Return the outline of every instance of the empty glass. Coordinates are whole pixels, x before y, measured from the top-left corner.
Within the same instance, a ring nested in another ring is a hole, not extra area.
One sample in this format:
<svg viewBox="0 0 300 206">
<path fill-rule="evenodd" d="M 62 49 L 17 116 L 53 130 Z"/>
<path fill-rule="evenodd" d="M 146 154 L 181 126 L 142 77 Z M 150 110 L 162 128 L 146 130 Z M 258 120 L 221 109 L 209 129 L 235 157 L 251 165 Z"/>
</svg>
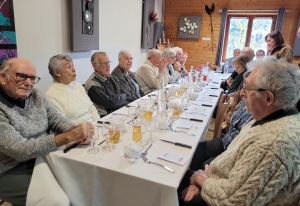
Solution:
<svg viewBox="0 0 300 206">
<path fill-rule="evenodd" d="M 94 154 L 99 152 L 99 148 L 94 146 L 96 145 L 95 144 L 96 142 L 99 138 L 101 131 L 101 125 L 99 125 L 95 123 L 94 125 L 93 123 L 94 129 L 94 134 L 92 138 L 91 145 L 92 147 L 87 150 L 87 153 L 90 154 Z"/>
<path fill-rule="evenodd" d="M 154 117 L 153 119 L 152 119 L 149 121 L 147 121 L 146 128 L 149 133 L 149 136 L 148 143 L 153 143 L 157 141 L 157 138 L 153 138 L 152 132 L 156 129 L 156 121 Z"/>
<path fill-rule="evenodd" d="M 129 124 L 132 125 L 132 120 L 133 122 L 134 117 L 136 114 L 137 108 L 135 107 L 128 107 L 128 114 L 131 119 L 131 120 Z"/>
</svg>

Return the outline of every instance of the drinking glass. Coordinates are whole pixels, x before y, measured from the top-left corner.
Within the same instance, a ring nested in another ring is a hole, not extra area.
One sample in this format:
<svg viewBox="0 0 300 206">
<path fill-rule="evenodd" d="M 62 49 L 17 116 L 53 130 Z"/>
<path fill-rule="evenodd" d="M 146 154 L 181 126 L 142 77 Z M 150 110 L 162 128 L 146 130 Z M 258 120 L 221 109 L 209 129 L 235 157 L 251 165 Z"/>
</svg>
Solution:
<svg viewBox="0 0 300 206">
<path fill-rule="evenodd" d="M 133 123 L 133 131 L 132 138 L 134 142 L 139 143 L 141 141 L 142 137 L 142 122 L 137 120 L 134 120 Z"/>
<path fill-rule="evenodd" d="M 133 122 L 134 117 L 136 114 L 137 108 L 135 107 L 128 107 L 128 114 L 131 119 L 131 120 L 129 124 L 132 125 L 132 120 Z"/>
<path fill-rule="evenodd" d="M 102 136 L 106 139 L 106 143 L 107 143 L 102 149 L 103 152 L 112 152 L 115 148 L 115 147 L 111 142 L 111 137 L 113 137 L 115 131 L 114 130 L 114 126 L 112 122 L 103 122 L 102 125 Z"/>
<path fill-rule="evenodd" d="M 181 104 L 179 102 L 175 102 L 174 104 L 173 102 L 172 109 L 172 118 L 175 119 L 176 119 L 180 116 L 181 112 Z"/>
<path fill-rule="evenodd" d="M 154 108 L 157 98 L 157 95 L 155 94 L 151 94 L 150 97 L 151 104 L 153 105 Z"/>
<path fill-rule="evenodd" d="M 146 128 L 149 133 L 149 136 L 148 143 L 153 143 L 157 141 L 157 138 L 154 138 L 152 134 L 153 132 L 156 128 L 156 121 L 154 117 L 153 119 L 149 120 L 146 125 Z"/>
<path fill-rule="evenodd" d="M 146 104 L 146 106 L 144 112 L 144 119 L 147 121 L 151 120 L 153 115 L 153 106 L 149 104 Z"/>
<path fill-rule="evenodd" d="M 92 138 L 92 142 L 91 143 L 92 147 L 87 150 L 87 153 L 90 154 L 94 154 L 99 152 L 99 148 L 94 146 L 96 145 L 95 144 L 96 142 L 99 138 L 101 131 L 100 133 L 101 127 L 101 125 L 95 124 L 93 124 L 94 128 L 94 134 Z"/>
<path fill-rule="evenodd" d="M 123 122 L 119 120 L 119 121 L 114 122 L 113 127 L 113 135 L 111 135 L 110 140 L 111 143 L 116 144 L 122 141 L 121 137 L 120 139 L 121 133 L 121 131 L 123 127 Z"/>
<path fill-rule="evenodd" d="M 142 119 L 144 116 L 144 112 L 146 108 L 146 103 L 143 102 L 139 102 L 138 105 L 138 117 L 139 115 Z"/>
</svg>

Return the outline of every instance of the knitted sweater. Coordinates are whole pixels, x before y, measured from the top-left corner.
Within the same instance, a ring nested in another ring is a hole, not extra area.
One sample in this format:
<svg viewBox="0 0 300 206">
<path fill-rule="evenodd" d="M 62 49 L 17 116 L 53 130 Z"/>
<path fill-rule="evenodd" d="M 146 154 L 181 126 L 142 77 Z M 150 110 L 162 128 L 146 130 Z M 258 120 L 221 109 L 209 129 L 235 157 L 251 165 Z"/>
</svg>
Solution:
<svg viewBox="0 0 300 206">
<path fill-rule="evenodd" d="M 100 117 L 95 107 L 86 93 L 83 87 L 79 82 L 73 81 L 68 85 L 62 84 L 54 80 L 46 92 L 46 95 L 50 102 L 66 117 L 74 122 L 74 123 L 79 124 L 83 122 L 91 122 L 96 121 L 100 119 Z"/>
<path fill-rule="evenodd" d="M 167 85 L 168 83 L 168 76 L 161 73 L 159 73 L 158 68 L 152 64 L 149 60 L 146 60 L 138 69 L 136 72 L 135 77 L 140 87 L 140 88 L 145 95 L 155 90 L 161 89 L 162 88 L 162 84 Z"/>
<path fill-rule="evenodd" d="M 232 142 L 226 150 L 211 163 L 208 172 L 209 178 L 204 182 L 201 192 L 202 197 L 208 205 L 267 205 L 292 205 L 300 200 L 300 134 L 299 130 L 300 126 L 300 114 L 293 114 L 295 115 L 285 116 L 280 118 L 260 125 L 253 126 L 254 120 L 250 122 L 242 129 L 240 133 Z"/>
<path fill-rule="evenodd" d="M 48 128 L 57 133 L 63 133 L 69 131 L 72 126 L 76 125 L 61 115 L 52 105 L 42 93 L 35 89 L 33 89 L 32 93 L 25 101 L 25 107 L 21 108 L 10 103 L 3 98 L 1 98 L 0 105 L 0 126 L 1 130 L 0 135 L 0 174 L 16 166 L 21 162 L 29 160 L 56 150 L 57 148 L 55 143 L 53 134 L 49 135 L 47 132 Z"/>
</svg>

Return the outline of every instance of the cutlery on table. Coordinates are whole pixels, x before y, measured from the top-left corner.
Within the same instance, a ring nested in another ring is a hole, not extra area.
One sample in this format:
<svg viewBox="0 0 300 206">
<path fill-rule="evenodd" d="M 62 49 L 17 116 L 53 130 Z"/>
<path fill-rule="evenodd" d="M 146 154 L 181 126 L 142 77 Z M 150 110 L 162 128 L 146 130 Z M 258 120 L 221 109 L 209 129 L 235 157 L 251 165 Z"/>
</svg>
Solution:
<svg viewBox="0 0 300 206">
<path fill-rule="evenodd" d="M 68 147 L 67 147 L 62 151 L 65 153 L 69 152 L 70 150 L 78 146 L 81 142 L 81 141 L 74 143 Z"/>
<path fill-rule="evenodd" d="M 151 148 L 152 144 L 153 143 L 151 143 L 146 150 L 141 152 L 142 157 L 143 156 L 146 156 L 149 149 Z"/>
<path fill-rule="evenodd" d="M 128 116 L 130 115 L 120 113 L 112 113 L 112 115 L 122 115 L 130 117 Z"/>
<path fill-rule="evenodd" d="M 174 145 L 183 147 L 191 149 L 192 147 L 192 146 L 181 143 L 169 141 L 161 139 L 159 139 L 159 140 L 170 143 L 174 144 Z"/>
<path fill-rule="evenodd" d="M 199 119 L 192 118 L 180 117 L 178 118 L 185 119 L 192 121 L 203 122 L 203 120 Z"/>
<path fill-rule="evenodd" d="M 204 116 L 208 116 L 205 114 L 200 112 L 194 111 L 193 112 L 189 111 L 184 111 L 187 112 L 189 114 L 200 114 Z"/>
<path fill-rule="evenodd" d="M 99 143 L 98 146 L 102 144 L 107 140 L 105 139 Z"/>
<path fill-rule="evenodd" d="M 167 170 L 173 173 L 175 173 L 175 171 L 161 164 L 153 162 L 149 160 L 148 159 L 146 156 L 142 156 L 142 160 L 143 159 L 145 163 L 151 164 L 155 164 L 162 167 Z"/>
<path fill-rule="evenodd" d="M 188 135 L 194 136 L 196 135 L 188 132 L 177 130 L 175 130 L 173 129 L 171 124 L 169 124 L 168 127 L 172 132 L 179 132 L 184 133 Z"/>
</svg>

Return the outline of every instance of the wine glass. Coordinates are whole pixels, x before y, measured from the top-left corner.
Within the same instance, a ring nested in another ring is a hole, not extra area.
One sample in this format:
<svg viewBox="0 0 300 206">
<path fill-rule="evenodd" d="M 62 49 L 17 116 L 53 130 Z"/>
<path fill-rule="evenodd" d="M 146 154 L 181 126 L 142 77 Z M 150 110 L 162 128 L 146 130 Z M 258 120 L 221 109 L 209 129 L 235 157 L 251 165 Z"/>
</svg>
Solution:
<svg viewBox="0 0 300 206">
<path fill-rule="evenodd" d="M 172 109 L 172 118 L 175 119 L 176 119 L 180 116 L 181 112 L 181 104 L 179 102 L 175 102 L 174 104 L 173 102 Z"/>
<path fill-rule="evenodd" d="M 103 122 L 102 125 L 102 136 L 106 139 L 106 143 L 107 143 L 103 148 L 102 146 L 102 151 L 105 152 L 112 152 L 115 148 L 115 144 L 114 146 L 111 142 L 111 137 L 113 137 L 115 131 L 114 130 L 114 126 L 112 122 Z"/>
<path fill-rule="evenodd" d="M 139 143 L 141 141 L 142 137 L 142 122 L 137 120 L 134 120 L 133 123 L 133 131 L 132 138 L 134 142 Z"/>
<path fill-rule="evenodd" d="M 147 104 L 146 105 L 144 112 L 144 119 L 147 121 L 151 120 L 153 115 L 153 105 Z"/>
<path fill-rule="evenodd" d="M 133 119 L 136 114 L 137 108 L 135 107 L 129 107 L 128 110 L 128 114 L 131 119 L 130 123 L 128 124 L 132 125 L 132 123 Z"/>
<path fill-rule="evenodd" d="M 156 100 L 157 99 L 157 95 L 155 94 L 151 94 L 150 97 L 151 104 L 152 104 L 154 108 Z"/>
<path fill-rule="evenodd" d="M 153 143 L 157 141 L 157 138 L 153 138 L 153 135 L 152 134 L 156 127 L 156 122 L 155 118 L 152 119 L 147 122 L 146 128 L 149 133 L 149 137 L 147 141 L 149 143 Z"/>
<path fill-rule="evenodd" d="M 95 144 L 96 142 L 99 138 L 101 131 L 100 133 L 101 126 L 97 124 L 93 124 L 94 128 L 94 134 L 92 138 L 92 142 L 91 143 L 92 147 L 87 150 L 87 153 L 90 154 L 95 154 L 99 152 L 99 148 L 94 146 L 96 145 Z"/>
</svg>

